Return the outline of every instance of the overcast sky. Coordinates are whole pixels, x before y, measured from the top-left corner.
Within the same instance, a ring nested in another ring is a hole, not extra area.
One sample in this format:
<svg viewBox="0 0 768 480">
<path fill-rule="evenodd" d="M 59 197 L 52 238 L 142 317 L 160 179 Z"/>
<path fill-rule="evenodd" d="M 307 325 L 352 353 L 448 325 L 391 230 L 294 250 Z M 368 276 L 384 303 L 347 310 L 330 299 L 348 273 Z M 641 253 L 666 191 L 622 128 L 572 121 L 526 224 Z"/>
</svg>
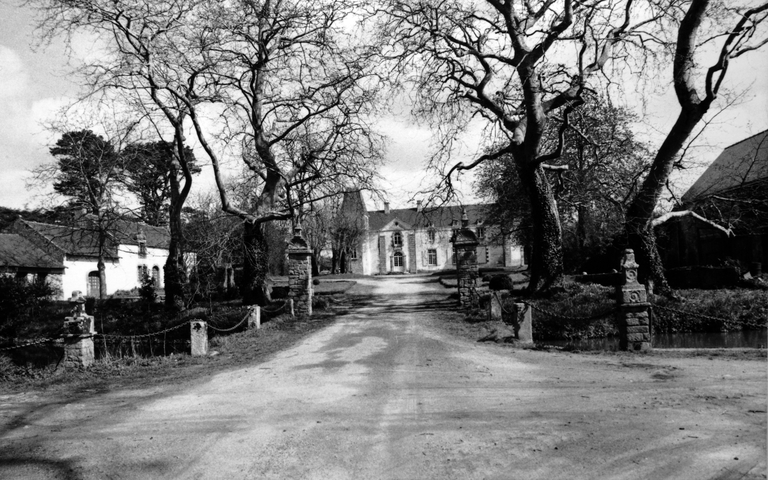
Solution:
<svg viewBox="0 0 768 480">
<path fill-rule="evenodd" d="M 43 124 L 78 91 L 78 87 L 66 77 L 66 55 L 62 44 L 54 44 L 41 51 L 34 51 L 33 16 L 29 9 L 0 1 L 0 125 L 0 176 L 2 183 L 0 190 L 0 206 L 19 208 L 39 206 L 39 192 L 28 189 L 24 183 L 30 169 L 53 159 L 47 151 L 56 138 L 44 129 Z M 678 178 L 678 189 L 686 189 L 724 147 L 768 128 L 768 47 L 744 60 L 738 59 L 726 78 L 726 85 L 736 91 L 750 89 L 742 102 L 717 118 L 716 123 L 708 129 L 699 143 L 707 147 L 695 151 L 703 166 Z M 399 117 L 382 119 L 378 127 L 390 138 L 387 164 L 381 173 L 385 180 L 384 189 L 394 208 L 411 206 L 408 201 L 416 191 L 423 189 L 431 181 L 423 175 L 423 168 L 429 154 L 431 137 L 430 130 Z M 647 98 L 646 121 L 651 127 L 642 128 L 644 139 L 657 146 L 663 137 L 659 133 L 669 128 L 679 111 L 670 87 L 669 91 L 657 97 Z M 213 188 L 210 171 L 203 170 L 203 176 L 194 187 L 198 191 Z M 462 189 L 465 193 L 464 202 L 474 203 L 469 182 L 463 182 Z M 91 47 L 85 43 L 74 47 L 86 52 Z M 369 202 L 368 209 L 382 208 L 380 203 Z M 474 149 L 469 146 L 465 154 L 470 155 Z M 201 151 L 197 158 L 205 158 Z"/>
</svg>

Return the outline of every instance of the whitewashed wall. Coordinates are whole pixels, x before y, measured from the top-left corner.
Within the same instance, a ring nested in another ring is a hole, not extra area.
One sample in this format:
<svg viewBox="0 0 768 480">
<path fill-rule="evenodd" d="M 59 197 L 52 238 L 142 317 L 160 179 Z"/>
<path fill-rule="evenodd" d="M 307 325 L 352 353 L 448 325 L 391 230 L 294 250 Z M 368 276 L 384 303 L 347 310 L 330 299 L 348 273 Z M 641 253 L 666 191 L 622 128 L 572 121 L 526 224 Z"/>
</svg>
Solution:
<svg viewBox="0 0 768 480">
<path fill-rule="evenodd" d="M 139 265 L 145 265 L 150 275 L 154 266 L 158 267 L 160 275 L 160 287 L 164 286 L 164 273 L 163 269 L 169 253 L 166 249 L 152 248 L 147 248 L 147 254 L 144 259 L 139 257 L 137 245 L 119 245 L 118 261 L 107 261 L 105 267 L 107 290 L 108 295 L 114 294 L 118 290 L 130 290 L 140 286 L 138 271 Z M 63 294 L 66 299 L 76 290 L 80 290 L 84 296 L 88 292 L 88 274 L 93 271 L 97 271 L 97 259 L 78 257 L 73 259 L 65 258 L 64 262 L 65 268 L 62 283 Z"/>
</svg>

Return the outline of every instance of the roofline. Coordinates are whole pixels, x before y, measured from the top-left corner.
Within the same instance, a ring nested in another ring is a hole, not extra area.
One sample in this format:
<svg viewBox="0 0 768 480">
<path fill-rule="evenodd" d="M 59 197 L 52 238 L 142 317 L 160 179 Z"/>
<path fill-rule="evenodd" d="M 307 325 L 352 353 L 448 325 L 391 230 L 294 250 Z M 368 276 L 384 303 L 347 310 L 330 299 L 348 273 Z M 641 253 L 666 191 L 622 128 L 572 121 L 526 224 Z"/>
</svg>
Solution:
<svg viewBox="0 0 768 480">
<path fill-rule="evenodd" d="M 768 129 L 767 129 L 760 132 L 754 134 L 749 137 L 743 139 L 732 144 L 727 146 L 728 147 L 723 148 L 723 151 L 753 138 L 759 135 L 763 134 L 768 133 Z"/>
</svg>

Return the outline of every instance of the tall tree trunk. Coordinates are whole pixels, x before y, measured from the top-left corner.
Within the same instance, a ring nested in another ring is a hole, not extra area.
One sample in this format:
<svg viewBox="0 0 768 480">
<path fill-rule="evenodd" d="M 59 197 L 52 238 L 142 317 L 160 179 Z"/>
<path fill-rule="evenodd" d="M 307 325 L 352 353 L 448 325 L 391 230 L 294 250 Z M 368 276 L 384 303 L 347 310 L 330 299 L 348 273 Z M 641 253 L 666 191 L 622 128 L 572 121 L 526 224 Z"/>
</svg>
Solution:
<svg viewBox="0 0 768 480">
<path fill-rule="evenodd" d="M 271 302 L 271 288 L 268 282 L 269 273 L 268 266 L 268 245 L 264 231 L 264 223 L 245 222 L 243 237 L 243 256 L 244 260 L 242 294 L 244 304 L 249 305 L 257 304 L 263 306 Z"/>
<path fill-rule="evenodd" d="M 107 292 L 106 277 L 104 256 L 100 252 L 97 263 L 97 268 L 99 276 L 99 299 L 103 300 L 107 298 Z"/>
<path fill-rule="evenodd" d="M 178 163 L 172 162 L 169 174 L 170 192 L 169 225 L 170 234 L 169 247 L 169 254 L 165 266 L 165 303 L 166 307 L 177 310 L 183 310 L 186 306 L 186 300 L 185 287 L 188 283 L 187 268 L 184 256 L 184 236 L 181 216 L 184 204 L 191 188 L 192 178 L 185 155 L 184 148 L 183 134 L 181 130 L 181 121 L 175 123 L 174 145 L 176 146 L 175 159 Z M 179 168 L 184 179 L 184 186 L 181 186 L 179 176 Z"/>
<path fill-rule="evenodd" d="M 170 215 L 169 222 L 170 233 L 169 250 L 168 257 L 164 268 L 165 272 L 165 303 L 167 307 L 177 310 L 183 310 L 185 307 L 185 296 L 184 287 L 187 282 L 187 276 L 182 243 L 181 220 L 179 216 L 174 215 Z"/>
<path fill-rule="evenodd" d="M 708 108 L 709 103 L 700 103 L 684 105 L 676 121 L 656 155 L 649 173 L 627 211 L 624 240 L 626 247 L 634 249 L 639 266 L 639 278 L 643 281 L 653 280 L 655 290 L 664 293 L 671 291 L 665 275 L 664 270 L 656 244 L 655 237 L 651 224 L 656 206 L 672 170 L 677 155 Z"/>
<path fill-rule="evenodd" d="M 562 229 L 554 195 L 541 167 L 534 167 L 524 164 L 517 164 L 522 183 L 526 188 L 531 208 L 532 224 L 532 255 L 530 265 L 530 281 L 528 287 L 528 293 L 539 293 L 547 290 L 562 283 L 563 273 Z"/>
</svg>

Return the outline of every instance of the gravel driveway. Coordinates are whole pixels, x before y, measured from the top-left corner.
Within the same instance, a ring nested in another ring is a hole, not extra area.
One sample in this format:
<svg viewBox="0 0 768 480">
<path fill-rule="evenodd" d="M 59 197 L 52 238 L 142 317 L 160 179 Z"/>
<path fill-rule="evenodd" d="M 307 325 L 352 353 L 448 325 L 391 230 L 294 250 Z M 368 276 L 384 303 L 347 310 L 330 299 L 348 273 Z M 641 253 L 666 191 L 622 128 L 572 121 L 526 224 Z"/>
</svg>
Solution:
<svg viewBox="0 0 768 480">
<path fill-rule="evenodd" d="M 766 365 L 765 361 L 611 354 L 589 355 L 528 351 L 474 343 L 447 335 L 436 325 L 449 314 L 448 291 L 429 276 L 407 276 L 359 281 L 357 306 L 331 325 L 264 363 L 223 373 L 190 386 L 114 392 L 73 403 L 51 403 L 0 429 L 0 478 L 187 479 L 567 479 L 766 478 Z M 2 407 L 24 400 L 22 395 L 0 396 Z"/>
</svg>

